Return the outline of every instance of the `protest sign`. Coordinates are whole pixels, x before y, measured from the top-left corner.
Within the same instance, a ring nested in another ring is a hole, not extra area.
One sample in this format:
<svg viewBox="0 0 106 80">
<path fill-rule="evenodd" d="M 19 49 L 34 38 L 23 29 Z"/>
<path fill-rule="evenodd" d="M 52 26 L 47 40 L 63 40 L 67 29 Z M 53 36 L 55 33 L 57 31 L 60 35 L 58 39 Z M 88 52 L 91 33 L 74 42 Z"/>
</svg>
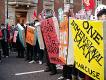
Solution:
<svg viewBox="0 0 106 80">
<path fill-rule="evenodd" d="M 21 43 L 23 46 L 24 48 L 25 46 L 25 32 L 23 27 L 19 24 L 17 24 L 18 28 L 19 39 Z"/>
<path fill-rule="evenodd" d="M 61 35 L 59 35 L 60 39 L 59 37 L 60 42 L 59 51 L 59 56 L 60 60 L 64 62 L 64 64 L 67 64 L 67 59 L 68 51 L 67 53 L 68 49 L 68 19 L 66 20 L 62 20 L 64 21 L 60 22 L 59 34 Z"/>
<path fill-rule="evenodd" d="M 72 46 L 74 50 L 74 54 L 75 66 L 76 68 L 83 72 L 91 77 L 96 80 L 104 80 L 104 50 L 103 35 L 103 22 L 99 21 L 90 21 L 78 20 L 74 20 L 70 19 L 69 26 L 70 24 L 70 28 L 69 32 L 70 31 L 73 33 L 68 35 L 71 36 L 72 36 L 73 42 L 73 46 Z"/>
<path fill-rule="evenodd" d="M 40 49 L 43 49 L 44 51 L 44 43 L 41 30 L 40 22 L 39 22 L 35 24 L 36 28 L 36 32 L 39 45 Z"/>
<path fill-rule="evenodd" d="M 26 38 L 26 42 L 30 44 L 31 45 L 35 45 L 36 43 L 36 32 L 35 34 L 36 31 L 34 27 L 30 26 L 27 27 Z"/>
<path fill-rule="evenodd" d="M 47 50 L 49 57 L 51 63 L 59 64 L 63 64 L 63 63 L 59 58 L 59 38 L 57 36 L 59 35 L 56 33 L 60 31 L 55 29 L 58 29 L 59 26 L 54 26 L 57 24 L 55 24 L 53 19 L 55 19 L 53 16 L 52 18 L 50 18 L 43 20 L 41 24 L 41 28 L 43 35 L 43 36 Z M 54 21 L 56 22 L 57 20 Z"/>
</svg>

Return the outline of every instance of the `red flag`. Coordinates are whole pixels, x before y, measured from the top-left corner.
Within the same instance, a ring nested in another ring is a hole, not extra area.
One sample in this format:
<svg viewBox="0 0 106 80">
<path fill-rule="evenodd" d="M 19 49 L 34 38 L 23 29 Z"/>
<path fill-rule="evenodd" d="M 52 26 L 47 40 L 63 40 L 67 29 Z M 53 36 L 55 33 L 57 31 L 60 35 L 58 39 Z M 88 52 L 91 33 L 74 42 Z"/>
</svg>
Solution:
<svg viewBox="0 0 106 80">
<path fill-rule="evenodd" d="M 33 19 L 38 16 L 37 15 L 36 10 L 35 9 L 32 17 Z"/>
<path fill-rule="evenodd" d="M 95 1 L 93 0 L 83 0 L 83 4 L 85 8 L 86 11 L 93 10 L 95 6 Z"/>
</svg>

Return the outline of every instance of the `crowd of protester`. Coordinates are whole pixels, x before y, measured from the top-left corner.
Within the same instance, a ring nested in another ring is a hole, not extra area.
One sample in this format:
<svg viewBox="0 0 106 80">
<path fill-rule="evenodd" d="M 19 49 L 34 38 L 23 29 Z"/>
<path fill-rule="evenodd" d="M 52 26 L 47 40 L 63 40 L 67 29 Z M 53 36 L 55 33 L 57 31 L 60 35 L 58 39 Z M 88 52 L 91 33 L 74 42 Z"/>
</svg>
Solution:
<svg viewBox="0 0 106 80">
<path fill-rule="evenodd" d="M 26 47 L 24 47 L 20 41 L 19 37 L 19 33 L 16 38 L 16 42 L 13 41 L 13 37 L 15 32 L 18 31 L 18 26 L 16 25 L 17 26 L 12 25 L 10 29 L 10 26 L 6 27 L 8 26 L 4 24 L 1 24 L 0 27 L 0 49 L 1 47 L 0 52 L 0 62 L 3 60 L 1 59 L 2 57 L 7 58 L 9 57 L 9 49 L 12 48 L 16 48 L 17 52 L 18 53 L 16 57 L 19 58 L 26 58 L 24 59 L 30 63 L 36 63 L 43 64 L 44 60 L 43 62 L 44 55 L 46 57 L 46 61 L 47 67 L 45 70 L 45 72 L 51 72 L 50 75 L 54 75 L 57 74 L 56 64 L 50 63 L 49 56 L 48 58 L 48 53 L 44 42 L 44 49 L 41 49 L 39 43 L 38 39 L 36 39 L 36 45 L 33 45 L 33 46 L 28 43 L 26 43 Z M 78 80 L 78 75 L 80 78 L 80 80 L 84 80 L 85 74 L 75 68 L 74 66 L 70 65 L 71 66 L 67 65 L 63 65 L 62 74 L 63 75 L 59 77 L 58 80 Z M 40 27 L 40 24 L 36 26 L 35 25 L 39 23 L 41 23 L 39 22 L 43 19 L 41 19 L 41 15 L 37 16 L 39 17 L 35 17 L 33 22 L 31 23 L 27 23 L 26 25 L 22 24 L 19 24 L 25 29 L 25 33 L 26 35 L 27 28 L 28 26 L 39 27 Z M 106 20 L 106 10 L 104 9 L 100 11 L 97 16 L 99 19 L 100 20 Z M 73 14 L 66 13 L 64 14 L 67 18 L 71 15 L 72 16 L 74 16 Z M 47 16 L 49 17 L 45 17 L 48 18 L 53 17 L 51 16 Z M 89 78 L 89 80 L 94 80 L 91 78 Z"/>
</svg>

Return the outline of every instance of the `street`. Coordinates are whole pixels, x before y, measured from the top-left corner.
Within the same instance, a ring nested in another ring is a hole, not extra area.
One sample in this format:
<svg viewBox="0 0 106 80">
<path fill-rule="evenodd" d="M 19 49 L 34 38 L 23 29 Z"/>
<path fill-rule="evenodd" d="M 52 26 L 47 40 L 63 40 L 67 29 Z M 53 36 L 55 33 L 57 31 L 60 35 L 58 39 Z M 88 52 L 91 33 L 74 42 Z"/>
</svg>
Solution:
<svg viewBox="0 0 106 80">
<path fill-rule="evenodd" d="M 20 58 L 16 58 L 16 53 L 11 53 L 9 57 L 7 58 L 2 58 L 2 63 L 0 63 L 0 80 L 57 80 L 57 79 L 61 74 L 60 73 L 52 76 L 48 74 L 51 72 L 44 72 L 44 69 L 46 69 L 45 63 L 41 65 L 37 63 L 30 64 L 26 61 L 25 60 L 25 59 Z"/>
</svg>

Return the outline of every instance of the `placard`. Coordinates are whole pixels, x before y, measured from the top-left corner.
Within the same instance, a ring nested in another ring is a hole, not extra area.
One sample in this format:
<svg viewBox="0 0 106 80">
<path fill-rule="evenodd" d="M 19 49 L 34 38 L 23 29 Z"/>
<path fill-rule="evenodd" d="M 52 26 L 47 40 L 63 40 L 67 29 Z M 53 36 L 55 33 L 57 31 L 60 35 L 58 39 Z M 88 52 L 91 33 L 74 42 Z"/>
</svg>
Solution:
<svg viewBox="0 0 106 80">
<path fill-rule="evenodd" d="M 50 18 L 43 20 L 41 24 L 41 28 L 43 35 L 45 43 L 49 57 L 51 63 L 58 64 L 64 64 L 59 58 L 59 40 L 57 32 L 58 32 L 60 31 L 55 29 L 59 29 L 59 24 L 58 26 L 54 26 L 57 25 L 54 23 L 57 21 L 56 18 L 52 17 L 53 18 Z M 54 21 L 55 18 L 55 22 Z"/>
<path fill-rule="evenodd" d="M 40 49 L 44 50 L 45 46 L 44 48 L 44 43 L 42 35 L 40 22 L 39 22 L 35 24 L 36 27 L 37 37 L 40 48 Z"/>
<path fill-rule="evenodd" d="M 69 23 L 70 25 L 70 30 L 68 30 L 72 32 L 72 36 L 71 34 L 73 41 L 74 54 L 75 66 L 76 68 L 83 72 L 91 77 L 96 80 L 104 80 L 104 50 L 103 35 L 103 22 L 99 21 L 92 21 L 76 20 L 71 20 L 71 18 Z M 70 37 L 70 34 L 69 35 Z"/>
<path fill-rule="evenodd" d="M 17 24 L 18 28 L 19 39 L 21 43 L 23 46 L 24 48 L 26 44 L 25 43 L 25 32 L 23 27 L 19 24 Z"/>
<path fill-rule="evenodd" d="M 30 26 L 27 27 L 26 38 L 26 42 L 33 46 L 36 44 L 36 31 L 34 27 Z"/>
<path fill-rule="evenodd" d="M 59 34 L 60 34 L 59 36 L 60 38 L 59 37 L 60 42 L 59 51 L 59 58 L 65 63 L 63 64 L 67 64 L 67 60 L 68 50 L 68 19 L 66 20 L 62 20 L 64 21 L 60 22 Z"/>
</svg>

